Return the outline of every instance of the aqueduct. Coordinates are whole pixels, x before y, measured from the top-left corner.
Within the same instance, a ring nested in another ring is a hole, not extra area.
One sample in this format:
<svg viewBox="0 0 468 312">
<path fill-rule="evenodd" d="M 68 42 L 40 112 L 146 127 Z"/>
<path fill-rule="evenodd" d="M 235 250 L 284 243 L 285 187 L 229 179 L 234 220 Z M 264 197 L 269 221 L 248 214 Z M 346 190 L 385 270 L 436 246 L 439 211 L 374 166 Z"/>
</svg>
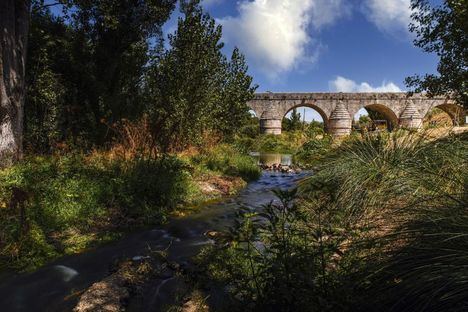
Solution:
<svg viewBox="0 0 468 312">
<path fill-rule="evenodd" d="M 423 119 L 430 110 L 437 107 L 446 112 L 450 117 L 454 125 L 465 124 L 466 110 L 454 100 L 447 96 L 429 97 L 424 94 L 390 93 L 257 93 L 252 100 L 248 102 L 248 106 L 253 110 L 260 121 L 260 128 L 262 133 L 275 134 L 281 134 L 282 119 L 291 109 L 301 106 L 309 107 L 317 111 L 323 119 L 326 131 L 334 136 L 342 136 L 351 133 L 353 116 L 362 108 L 378 112 L 382 115 L 395 127 L 415 129 L 422 127 Z"/>
</svg>

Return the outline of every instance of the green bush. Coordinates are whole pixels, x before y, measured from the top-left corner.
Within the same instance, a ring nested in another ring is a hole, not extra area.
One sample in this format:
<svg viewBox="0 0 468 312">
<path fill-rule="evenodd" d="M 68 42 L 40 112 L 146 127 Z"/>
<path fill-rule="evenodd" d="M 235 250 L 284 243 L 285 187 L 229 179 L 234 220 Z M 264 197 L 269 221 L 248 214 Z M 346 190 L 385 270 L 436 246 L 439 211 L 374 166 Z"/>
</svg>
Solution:
<svg viewBox="0 0 468 312">
<path fill-rule="evenodd" d="M 281 135 L 265 134 L 258 136 L 252 143 L 250 147 L 252 151 L 260 152 L 279 153 L 285 153 L 290 154 L 295 152 L 302 144 L 306 139 L 303 131 L 296 131 L 292 132 L 283 132 Z"/>
<path fill-rule="evenodd" d="M 300 163 L 301 165 L 306 167 L 317 163 L 324 157 L 329 153 L 332 147 L 333 139 L 328 135 L 324 135 L 323 138 L 317 138 L 315 137 L 309 140 L 301 146 L 298 150 L 294 155 L 294 159 L 296 163 Z"/>
<path fill-rule="evenodd" d="M 317 311 L 340 309 L 340 302 L 345 298 L 333 298 L 332 293 L 337 294 L 342 285 L 334 277 L 335 268 L 340 265 L 335 254 L 339 251 L 338 247 L 347 237 L 331 222 L 334 218 L 326 206 L 317 206 L 317 209 L 309 210 L 296 204 L 296 190 L 290 191 L 275 191 L 280 203 L 269 203 L 259 212 L 242 211 L 235 226 L 228 237 L 228 243 L 222 240 L 212 247 L 206 248 L 199 258 L 206 268 L 208 282 L 227 285 L 229 290 L 227 300 L 230 304 L 230 310 L 249 311 Z"/>
<path fill-rule="evenodd" d="M 252 157 L 242 153 L 235 148 L 229 145 L 222 145 L 199 154 L 191 158 L 191 162 L 197 165 L 204 167 L 209 170 L 232 176 L 239 176 L 247 182 L 258 179 L 261 175 L 261 171 L 256 162 Z"/>
</svg>

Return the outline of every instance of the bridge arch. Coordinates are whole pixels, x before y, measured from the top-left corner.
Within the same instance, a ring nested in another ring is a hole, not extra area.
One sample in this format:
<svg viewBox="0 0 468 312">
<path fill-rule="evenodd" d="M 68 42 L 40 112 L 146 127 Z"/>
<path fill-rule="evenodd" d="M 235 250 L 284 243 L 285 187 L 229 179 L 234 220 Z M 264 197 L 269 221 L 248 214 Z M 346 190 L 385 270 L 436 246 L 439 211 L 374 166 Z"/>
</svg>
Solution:
<svg viewBox="0 0 468 312">
<path fill-rule="evenodd" d="M 324 127 L 324 130 L 327 131 L 328 127 L 328 119 L 327 115 L 324 110 L 323 111 L 320 107 L 313 103 L 302 103 L 291 106 L 282 114 L 281 120 L 285 118 L 287 114 L 293 110 L 293 109 L 303 107 L 309 108 L 313 110 L 319 114 L 322 119 Z"/>
<path fill-rule="evenodd" d="M 397 114 L 388 106 L 384 104 L 369 104 L 367 105 L 361 107 L 361 108 L 366 110 L 369 114 L 369 118 L 371 118 L 374 122 L 375 120 L 374 119 L 378 118 L 382 118 L 386 120 L 387 122 L 387 127 L 389 131 L 390 131 L 398 127 L 398 119 L 399 121 Z"/>
<path fill-rule="evenodd" d="M 439 109 L 446 113 L 450 118 L 453 126 L 455 126 L 460 125 L 465 123 L 464 117 L 466 116 L 466 112 L 464 110 L 460 105 L 448 103 L 443 103 L 445 104 L 436 105 L 430 108 L 424 117 L 425 121 L 430 114 L 435 108 Z"/>
<path fill-rule="evenodd" d="M 258 117 L 257 112 L 255 110 L 251 109 L 250 108 L 248 112 L 251 117 L 259 118 Z"/>
</svg>

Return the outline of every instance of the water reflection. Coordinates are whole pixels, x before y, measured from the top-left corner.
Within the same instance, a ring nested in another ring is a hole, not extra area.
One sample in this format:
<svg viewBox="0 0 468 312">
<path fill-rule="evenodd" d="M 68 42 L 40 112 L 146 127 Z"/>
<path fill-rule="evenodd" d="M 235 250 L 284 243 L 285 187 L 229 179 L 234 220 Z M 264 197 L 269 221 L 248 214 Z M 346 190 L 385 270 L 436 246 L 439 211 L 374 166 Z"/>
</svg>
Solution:
<svg viewBox="0 0 468 312">
<path fill-rule="evenodd" d="M 288 154 L 271 153 L 267 153 L 251 152 L 250 155 L 257 159 L 259 164 L 264 165 L 271 166 L 274 164 L 280 164 L 284 166 L 291 166 L 292 164 L 292 155 Z"/>
</svg>

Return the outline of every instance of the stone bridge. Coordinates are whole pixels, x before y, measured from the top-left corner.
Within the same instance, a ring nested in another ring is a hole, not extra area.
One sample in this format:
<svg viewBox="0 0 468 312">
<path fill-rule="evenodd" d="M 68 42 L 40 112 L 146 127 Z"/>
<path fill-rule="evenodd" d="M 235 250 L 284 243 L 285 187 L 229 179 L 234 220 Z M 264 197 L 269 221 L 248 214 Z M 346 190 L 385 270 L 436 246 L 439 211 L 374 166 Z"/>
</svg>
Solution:
<svg viewBox="0 0 468 312">
<path fill-rule="evenodd" d="M 281 126 L 283 117 L 293 108 L 302 106 L 309 107 L 317 111 L 323 119 L 326 131 L 334 136 L 341 136 L 350 134 L 354 115 L 362 108 L 379 113 L 389 122 L 390 129 L 400 127 L 404 128 L 417 129 L 421 127 L 425 116 L 432 109 L 437 107 L 446 112 L 452 120 L 454 125 L 465 124 L 466 110 L 448 96 L 429 97 L 424 94 L 390 93 L 256 93 L 253 100 L 248 102 L 248 106 L 253 110 L 260 121 L 260 128 L 262 133 L 281 134 Z"/>
</svg>

